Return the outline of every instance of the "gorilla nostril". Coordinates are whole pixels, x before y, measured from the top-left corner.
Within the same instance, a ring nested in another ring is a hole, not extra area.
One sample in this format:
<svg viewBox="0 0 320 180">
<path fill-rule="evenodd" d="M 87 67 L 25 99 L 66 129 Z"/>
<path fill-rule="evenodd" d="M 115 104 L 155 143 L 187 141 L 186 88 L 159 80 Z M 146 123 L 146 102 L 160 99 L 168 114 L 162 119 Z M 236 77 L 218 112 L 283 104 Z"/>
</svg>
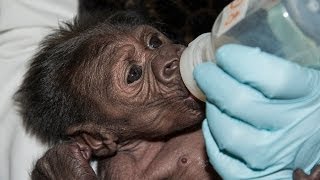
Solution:
<svg viewBox="0 0 320 180">
<path fill-rule="evenodd" d="M 174 60 L 170 62 L 165 65 L 164 70 L 165 74 L 168 75 L 172 75 L 178 67 L 178 61 L 176 60 Z"/>
</svg>

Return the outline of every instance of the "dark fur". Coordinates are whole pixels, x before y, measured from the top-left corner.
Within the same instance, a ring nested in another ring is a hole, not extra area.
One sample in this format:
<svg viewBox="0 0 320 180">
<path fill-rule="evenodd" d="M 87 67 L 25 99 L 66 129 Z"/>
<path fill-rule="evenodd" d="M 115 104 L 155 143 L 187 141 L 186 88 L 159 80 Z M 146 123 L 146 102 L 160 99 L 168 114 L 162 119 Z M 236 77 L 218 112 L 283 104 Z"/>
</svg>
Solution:
<svg viewBox="0 0 320 180">
<path fill-rule="evenodd" d="M 135 10 L 156 22 L 162 22 L 161 25 L 162 29 L 166 32 L 166 36 L 178 42 L 186 45 L 200 34 L 211 31 L 212 25 L 220 11 L 233 0 L 199 0 L 195 1 L 185 0 L 116 0 L 118 1 L 110 0 L 80 0 L 79 13 L 80 15 L 89 13 L 93 13 L 97 11 L 103 11 L 108 12 L 111 10 Z"/>
<path fill-rule="evenodd" d="M 80 78 L 76 77 L 77 68 L 99 54 L 100 47 L 95 47 L 93 41 L 101 41 L 102 31 L 93 28 L 96 26 L 111 26 L 101 28 L 110 28 L 110 31 L 121 29 L 130 30 L 131 27 L 143 24 L 150 24 L 135 12 L 118 12 L 104 20 L 99 14 L 91 15 L 90 17 L 76 18 L 73 23 L 66 23 L 53 34 L 46 37 L 41 45 L 40 50 L 34 57 L 31 62 L 31 66 L 25 77 L 25 80 L 16 94 L 15 98 L 21 108 L 21 113 L 23 117 L 23 121 L 28 131 L 35 135 L 46 143 L 53 144 L 68 137 L 64 133 L 67 127 L 90 120 L 94 120 L 97 122 L 101 122 L 105 119 L 104 115 L 96 107 L 96 102 L 87 93 L 94 93 L 92 92 L 81 92 L 77 89 L 82 89 L 82 87 L 75 87 L 73 81 L 81 82 Z M 87 82 L 85 81 L 78 86 L 85 86 Z M 90 44 L 90 50 L 86 46 Z"/>
</svg>

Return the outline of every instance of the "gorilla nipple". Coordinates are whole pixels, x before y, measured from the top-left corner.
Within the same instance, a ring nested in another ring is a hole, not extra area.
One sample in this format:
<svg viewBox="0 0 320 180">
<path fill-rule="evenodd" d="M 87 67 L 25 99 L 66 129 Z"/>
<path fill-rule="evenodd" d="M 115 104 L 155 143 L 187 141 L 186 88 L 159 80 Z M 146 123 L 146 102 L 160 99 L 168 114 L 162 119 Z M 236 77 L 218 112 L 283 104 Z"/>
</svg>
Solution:
<svg viewBox="0 0 320 180">
<path fill-rule="evenodd" d="M 180 159 L 182 160 L 180 160 L 182 164 L 186 164 L 188 161 L 188 159 L 184 157 L 182 158 Z"/>
<path fill-rule="evenodd" d="M 178 161 L 178 165 L 181 166 L 186 166 L 191 163 L 190 162 L 190 161 L 188 157 L 189 156 L 184 155 L 180 157 Z"/>
</svg>

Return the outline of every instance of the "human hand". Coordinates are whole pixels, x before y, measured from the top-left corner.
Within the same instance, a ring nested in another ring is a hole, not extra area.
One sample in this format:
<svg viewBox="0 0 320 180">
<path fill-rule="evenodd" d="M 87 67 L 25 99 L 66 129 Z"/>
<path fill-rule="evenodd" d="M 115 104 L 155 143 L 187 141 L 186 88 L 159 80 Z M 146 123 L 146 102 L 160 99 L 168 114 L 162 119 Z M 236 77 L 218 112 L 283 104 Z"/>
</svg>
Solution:
<svg viewBox="0 0 320 180">
<path fill-rule="evenodd" d="M 43 157 L 38 160 L 34 169 L 32 172 L 31 177 L 34 180 L 42 180 L 46 179 L 55 180 L 62 180 L 67 179 L 74 180 L 96 180 L 97 178 L 95 173 L 91 167 L 89 161 L 91 157 L 91 149 L 86 145 L 81 143 L 75 142 L 68 142 L 56 145 L 50 149 L 45 153 Z"/>
<path fill-rule="evenodd" d="M 207 97 L 206 108 L 206 119 L 203 124 L 203 131 L 206 143 L 207 153 L 211 163 L 224 179 L 264 179 L 291 179 L 294 168 L 300 168 L 308 172 L 317 164 L 320 158 L 320 71 L 303 67 L 293 63 L 263 52 L 256 48 L 251 48 L 239 45 L 225 45 L 216 52 L 217 65 L 212 63 L 205 63 L 195 67 L 194 76 L 196 81 Z"/>
</svg>

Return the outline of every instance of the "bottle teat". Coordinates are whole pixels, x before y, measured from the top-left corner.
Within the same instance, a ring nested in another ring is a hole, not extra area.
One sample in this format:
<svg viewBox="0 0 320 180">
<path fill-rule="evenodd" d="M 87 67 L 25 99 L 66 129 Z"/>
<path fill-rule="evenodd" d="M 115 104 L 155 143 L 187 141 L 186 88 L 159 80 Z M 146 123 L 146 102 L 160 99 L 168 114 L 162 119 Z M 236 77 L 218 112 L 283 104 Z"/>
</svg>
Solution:
<svg viewBox="0 0 320 180">
<path fill-rule="evenodd" d="M 195 81 L 193 75 L 193 71 L 196 65 L 200 64 L 201 63 L 209 61 L 214 62 L 214 51 L 212 46 L 212 42 L 210 33 L 206 33 L 201 35 L 191 42 L 181 55 L 180 64 L 180 70 L 182 78 L 187 88 L 194 96 L 200 100 L 205 101 L 205 96 L 201 90 L 200 90 Z"/>
</svg>

